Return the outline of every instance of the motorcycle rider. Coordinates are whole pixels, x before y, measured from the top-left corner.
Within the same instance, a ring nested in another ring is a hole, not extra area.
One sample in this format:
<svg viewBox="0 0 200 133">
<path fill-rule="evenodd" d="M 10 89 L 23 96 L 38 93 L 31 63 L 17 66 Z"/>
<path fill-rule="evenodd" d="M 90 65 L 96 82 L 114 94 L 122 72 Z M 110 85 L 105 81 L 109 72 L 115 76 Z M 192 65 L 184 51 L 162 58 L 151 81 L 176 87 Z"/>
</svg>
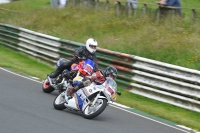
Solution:
<svg viewBox="0 0 200 133">
<path fill-rule="evenodd" d="M 98 66 L 95 51 L 96 53 L 96 51 L 98 44 L 96 40 L 92 38 L 89 38 L 86 42 L 86 46 L 82 46 L 76 49 L 74 53 L 74 57 L 69 61 L 63 61 L 61 65 L 55 70 L 57 71 L 55 71 L 50 74 L 49 75 L 50 79 L 54 82 L 56 81 L 54 81 L 57 76 L 62 73 L 64 69 L 66 69 L 70 70 L 70 68 L 73 63 L 77 63 L 84 59 L 88 59 L 88 58 L 92 60 L 95 64 L 94 68 L 94 72 L 98 71 Z"/>
<path fill-rule="evenodd" d="M 115 79 L 117 76 L 117 70 L 114 66 L 110 66 L 108 67 L 104 70 L 102 70 L 95 72 L 90 76 L 88 76 L 84 77 L 84 78 L 81 83 L 80 83 L 76 86 L 74 88 L 70 88 L 67 93 L 68 98 L 69 100 L 72 96 L 72 94 L 73 94 L 81 88 L 88 86 L 93 82 L 99 85 L 104 83 L 104 82 L 106 79 L 106 77 L 111 77 L 109 78 Z"/>
</svg>

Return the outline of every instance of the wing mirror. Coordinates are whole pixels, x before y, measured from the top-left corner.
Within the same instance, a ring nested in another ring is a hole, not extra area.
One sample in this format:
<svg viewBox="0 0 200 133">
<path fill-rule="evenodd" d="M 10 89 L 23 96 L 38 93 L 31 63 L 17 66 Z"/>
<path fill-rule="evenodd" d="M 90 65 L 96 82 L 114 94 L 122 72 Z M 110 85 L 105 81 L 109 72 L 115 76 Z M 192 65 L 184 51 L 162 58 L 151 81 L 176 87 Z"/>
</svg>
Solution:
<svg viewBox="0 0 200 133">
<path fill-rule="evenodd" d="M 120 91 L 119 91 L 116 92 L 120 97 L 121 93 Z"/>
</svg>

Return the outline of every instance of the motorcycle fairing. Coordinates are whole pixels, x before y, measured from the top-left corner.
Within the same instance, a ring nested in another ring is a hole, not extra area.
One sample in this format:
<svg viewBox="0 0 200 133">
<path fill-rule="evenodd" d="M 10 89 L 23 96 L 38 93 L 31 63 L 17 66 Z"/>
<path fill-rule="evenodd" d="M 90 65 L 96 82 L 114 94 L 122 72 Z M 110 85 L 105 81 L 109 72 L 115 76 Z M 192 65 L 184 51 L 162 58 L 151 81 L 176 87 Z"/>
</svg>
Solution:
<svg viewBox="0 0 200 133">
<path fill-rule="evenodd" d="M 68 101 L 67 105 L 72 108 L 78 110 L 80 110 L 78 104 L 76 96 L 76 94 L 73 98 Z"/>
<path fill-rule="evenodd" d="M 93 72 L 95 63 L 94 65 L 94 63 L 91 59 L 87 59 L 83 61 L 82 61 L 77 64 L 75 64 L 75 63 L 71 65 L 71 70 L 79 70 L 81 74 L 83 74 L 85 76 L 90 76 Z"/>
<path fill-rule="evenodd" d="M 89 96 L 92 94 L 96 93 L 97 91 L 95 87 L 94 88 L 94 84 L 89 85 L 91 86 L 85 87 L 83 88 L 78 90 L 75 94 L 76 94 L 75 100 L 77 105 L 80 110 L 83 110 L 86 106 L 88 103 L 86 100 L 88 97 Z"/>
<path fill-rule="evenodd" d="M 83 89 L 79 89 L 75 94 L 76 94 L 76 98 L 77 104 L 80 110 L 82 110 L 83 104 L 84 102 L 87 97 L 87 96 Z"/>
<path fill-rule="evenodd" d="M 84 61 L 86 62 L 83 64 L 83 68 L 81 69 L 82 73 L 85 73 L 87 75 L 92 75 L 94 67 L 94 62 L 92 60 L 88 59 Z"/>
</svg>

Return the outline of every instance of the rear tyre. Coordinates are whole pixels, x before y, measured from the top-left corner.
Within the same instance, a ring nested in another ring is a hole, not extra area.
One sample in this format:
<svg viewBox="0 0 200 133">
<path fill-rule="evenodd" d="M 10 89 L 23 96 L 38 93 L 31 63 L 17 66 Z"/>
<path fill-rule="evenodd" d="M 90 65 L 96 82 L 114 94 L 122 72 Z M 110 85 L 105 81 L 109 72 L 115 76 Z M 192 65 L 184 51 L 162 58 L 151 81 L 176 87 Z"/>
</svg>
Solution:
<svg viewBox="0 0 200 133">
<path fill-rule="evenodd" d="M 42 88 L 42 90 L 46 93 L 50 93 L 54 91 L 55 90 L 50 84 L 47 78 L 43 83 Z"/>
<path fill-rule="evenodd" d="M 107 105 L 107 100 L 105 99 L 98 99 L 95 105 L 92 107 L 89 105 L 86 107 L 83 113 L 84 118 L 89 119 L 95 118 L 96 117 L 102 113 L 105 109 Z"/>
</svg>

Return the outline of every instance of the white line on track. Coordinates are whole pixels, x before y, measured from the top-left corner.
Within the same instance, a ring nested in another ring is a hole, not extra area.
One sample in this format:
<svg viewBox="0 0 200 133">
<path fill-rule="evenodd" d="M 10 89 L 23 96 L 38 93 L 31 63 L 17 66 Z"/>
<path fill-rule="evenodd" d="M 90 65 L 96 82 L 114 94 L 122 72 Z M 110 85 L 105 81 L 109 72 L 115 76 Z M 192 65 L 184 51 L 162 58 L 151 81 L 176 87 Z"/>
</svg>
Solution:
<svg viewBox="0 0 200 133">
<path fill-rule="evenodd" d="M 13 74 L 27 79 L 40 83 L 42 83 L 41 81 L 33 80 L 38 78 L 34 77 L 33 78 L 33 79 L 27 77 L 13 72 L 6 69 L 0 67 L 0 69 L 4 70 L 5 71 Z"/>
</svg>

